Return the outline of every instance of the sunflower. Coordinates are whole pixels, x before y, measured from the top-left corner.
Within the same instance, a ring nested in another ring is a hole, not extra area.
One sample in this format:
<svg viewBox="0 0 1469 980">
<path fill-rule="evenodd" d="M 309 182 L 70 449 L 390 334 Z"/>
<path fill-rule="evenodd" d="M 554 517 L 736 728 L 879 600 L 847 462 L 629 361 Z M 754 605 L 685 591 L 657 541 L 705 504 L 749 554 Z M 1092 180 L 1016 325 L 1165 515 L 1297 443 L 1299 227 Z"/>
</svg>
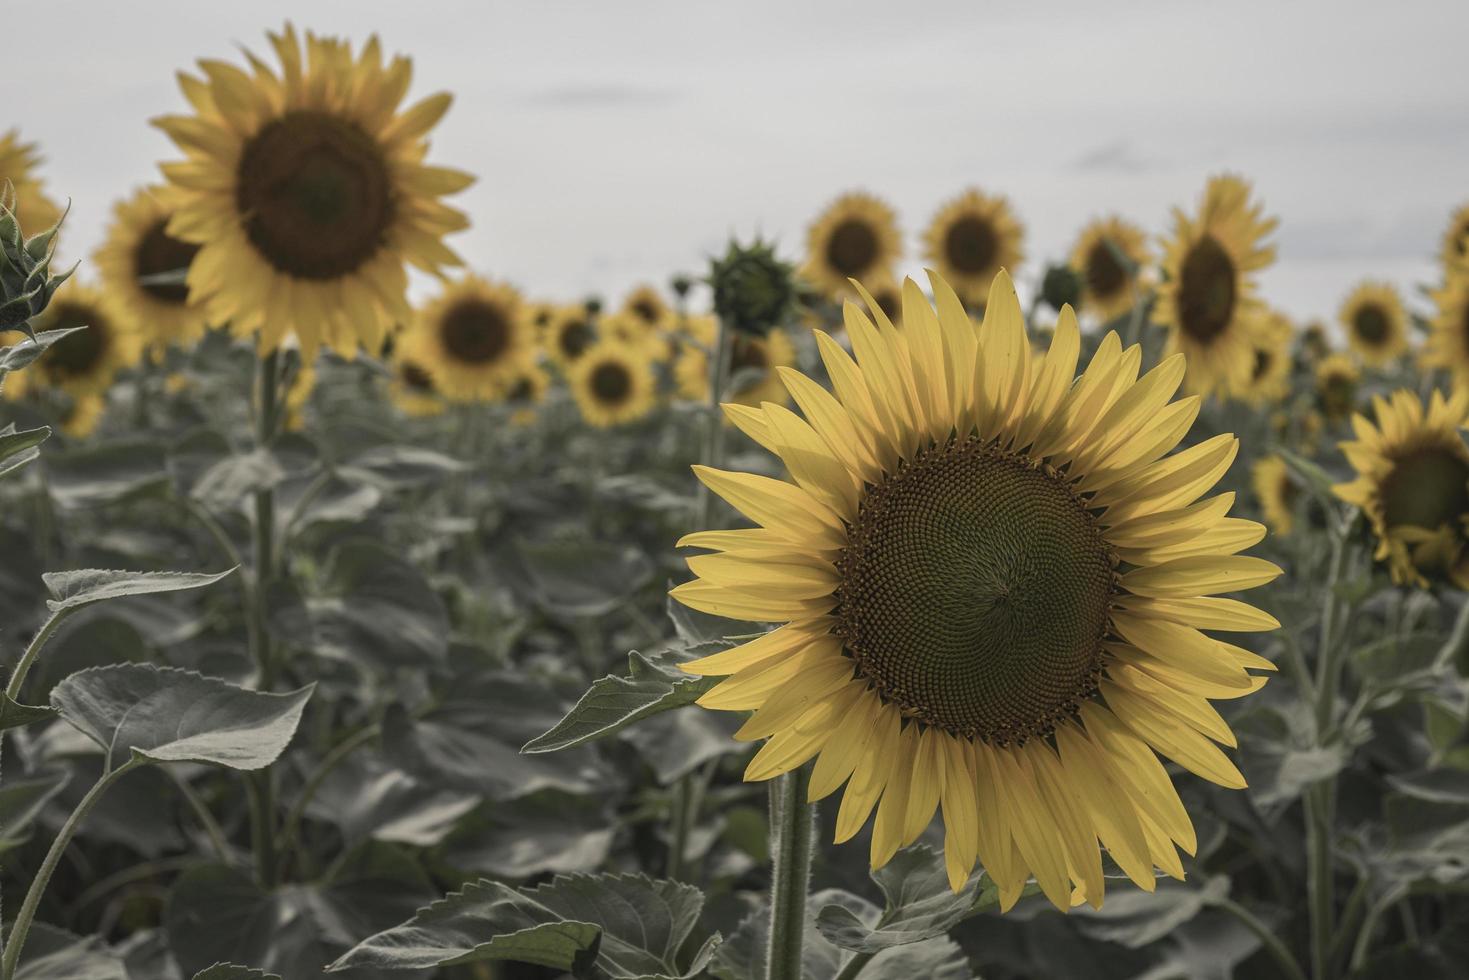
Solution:
<svg viewBox="0 0 1469 980">
<path fill-rule="evenodd" d="M 1407 317 L 1397 291 L 1392 285 L 1380 282 L 1363 282 L 1353 290 L 1341 307 L 1339 318 L 1345 330 L 1350 347 L 1367 365 L 1383 368 L 1408 350 Z"/>
<path fill-rule="evenodd" d="M 299 367 L 286 390 L 283 405 L 284 428 L 288 431 L 296 432 L 303 431 L 306 426 L 306 411 L 316 387 L 318 376 L 318 369 L 314 360 L 303 359 Z"/>
<path fill-rule="evenodd" d="M 1277 403 L 1289 393 L 1292 364 L 1291 352 L 1294 330 L 1288 317 L 1276 310 L 1262 309 L 1251 319 L 1251 343 L 1253 354 L 1253 364 L 1245 382 L 1232 394 L 1249 405 L 1260 406 Z"/>
<path fill-rule="evenodd" d="M 627 312 L 615 312 L 601 317 L 598 323 L 598 335 L 613 342 L 638 351 L 644 358 L 654 363 L 666 363 L 674 357 L 677 347 L 672 335 L 649 327 L 641 317 Z"/>
<path fill-rule="evenodd" d="M 62 209 L 44 192 L 44 182 L 33 173 L 42 161 L 35 144 L 22 142 L 16 129 L 0 134 L 0 182 L 11 181 L 16 197 L 14 211 L 23 233 L 29 237 L 52 227 L 60 217 Z"/>
<path fill-rule="evenodd" d="M 571 367 L 568 378 L 570 389 L 584 420 L 595 427 L 606 428 L 637 420 L 647 415 L 654 405 L 656 392 L 651 364 L 641 350 L 605 339 L 590 348 Z"/>
<path fill-rule="evenodd" d="M 1023 261 L 1023 230 L 1005 197 L 987 194 L 977 189 L 968 189 L 944 204 L 935 215 L 924 233 L 925 257 L 941 275 L 945 277 L 964 302 L 974 305 L 980 302 L 1001 268 L 1013 269 Z"/>
<path fill-rule="evenodd" d="M 1100 322 L 1108 323 L 1130 312 L 1135 306 L 1138 273 L 1150 260 L 1145 231 L 1119 217 L 1110 216 L 1093 221 L 1083 228 L 1072 250 L 1070 264 L 1081 276 L 1083 284 L 1081 307 L 1084 311 L 1093 314 Z"/>
<path fill-rule="evenodd" d="M 619 312 L 644 326 L 650 332 L 655 334 L 675 330 L 679 318 L 675 311 L 652 286 L 642 285 L 633 290 L 625 299 Z"/>
<path fill-rule="evenodd" d="M 1174 210 L 1175 227 L 1172 239 L 1166 243 L 1163 264 L 1165 277 L 1158 290 L 1155 320 L 1170 331 L 1167 352 L 1187 354 L 1187 389 L 1205 395 L 1246 385 L 1254 362 L 1248 319 L 1257 305 L 1253 272 L 1273 262 L 1274 248 L 1260 243 L 1276 226 L 1276 219 L 1263 217 L 1261 204 L 1250 202 L 1251 185 L 1229 174 L 1209 180 L 1198 216 L 1192 219 L 1179 209 Z"/>
<path fill-rule="evenodd" d="M 1360 380 L 1360 371 L 1355 361 L 1345 353 L 1333 353 L 1322 359 L 1315 369 L 1316 395 L 1320 410 L 1325 419 L 1333 423 L 1344 421 L 1355 411 L 1358 385 Z"/>
<path fill-rule="evenodd" d="M 1248 668 L 1271 669 L 1269 661 L 1199 631 L 1274 629 L 1277 622 L 1241 602 L 1212 596 L 1264 584 L 1280 573 L 1271 563 L 1235 554 L 1263 537 L 1261 524 L 1226 517 L 1233 493 L 1200 499 L 1236 458 L 1237 439 L 1224 433 L 1168 457 L 1200 411 L 1198 396 L 1170 402 L 1186 370 L 1176 354 L 1139 379 L 1140 347 L 1123 350 L 1115 332 L 1106 335 L 1085 373 L 1073 382 L 1081 341 L 1073 312 L 1063 309 L 1047 359 L 1033 369 L 1023 315 L 1010 278 L 1001 272 L 989 293 L 984 323 L 976 333 L 954 289 L 933 274 L 937 313 L 911 281 L 904 286 L 904 332 L 874 324 L 850 302 L 844 309 L 855 361 L 824 333 L 815 335 L 835 393 L 789 368 L 780 372 L 806 419 L 778 406 L 725 409 L 742 429 L 784 461 L 795 483 L 696 466 L 700 479 L 759 527 L 691 534 L 680 545 L 714 552 L 687 559 L 697 578 L 671 592 L 682 603 L 719 616 L 785 625 L 750 642 L 684 666 L 689 673 L 728 677 L 700 699 L 706 707 L 755 712 L 735 737 L 768 740 L 746 769 L 746 779 L 767 779 L 816 758 L 809 795 L 815 800 L 848 783 L 837 817 L 837 840 L 853 837 L 876 806 L 871 858 L 876 867 L 919 836 L 941 806 L 949 881 L 957 891 L 979 859 L 1010 908 L 1031 874 L 1057 908 L 1072 905 L 1073 887 L 1094 906 L 1104 898 L 1098 840 L 1140 888 L 1154 889 L 1154 866 L 1182 878 L 1176 846 L 1193 852 L 1195 832 L 1155 752 L 1225 787 L 1245 785 L 1239 771 L 1213 743 L 1236 741 L 1208 700 L 1246 695 L 1264 682 Z"/>
<path fill-rule="evenodd" d="M 902 242 L 895 214 L 885 202 L 871 195 L 852 191 L 840 197 L 825 209 L 808 231 L 807 258 L 801 273 L 825 294 L 836 298 L 849 294 L 851 279 L 865 280 L 878 277 L 890 270 L 901 256 Z"/>
<path fill-rule="evenodd" d="M 162 116 L 154 123 L 172 138 L 188 159 L 160 167 L 179 195 L 168 234 L 201 247 L 187 275 L 190 301 L 202 306 L 210 322 L 227 323 L 238 336 L 258 335 L 261 352 L 272 351 L 294 333 L 309 361 L 323 342 L 350 359 L 359 345 L 378 352 L 390 327 L 409 318 L 405 261 L 436 275 L 460 261 L 441 238 L 468 225 L 464 215 L 438 199 L 467 187 L 473 179 L 463 172 L 426 164 L 427 134 L 447 110 L 451 96 L 439 92 L 399 112 L 411 75 L 411 61 L 398 55 L 385 65 L 376 36 L 355 57 L 349 43 L 305 33 L 303 40 L 289 24 L 282 33 L 268 35 L 282 66 L 279 73 L 249 54 L 250 72 L 217 60 L 200 61 L 203 78 L 180 73 L 180 84 L 195 114 Z"/>
<path fill-rule="evenodd" d="M 550 378 L 546 371 L 537 364 L 527 363 L 505 389 L 504 402 L 512 408 L 510 421 L 516 425 L 527 425 L 534 421 L 537 415 L 538 406 L 544 401 L 550 384 Z"/>
<path fill-rule="evenodd" d="M 36 332 L 86 326 L 56 343 L 26 369 L 31 381 L 43 386 L 58 388 L 75 398 L 106 392 L 118 371 L 136 364 L 141 356 L 141 341 L 113 299 L 99 290 L 74 283 L 58 294 L 33 322 Z"/>
<path fill-rule="evenodd" d="M 155 352 L 169 346 L 191 347 L 204 333 L 207 321 L 203 311 L 188 304 L 188 288 L 183 282 L 146 281 L 150 278 L 188 270 L 199 247 L 170 236 L 166 229 L 174 209 L 167 204 L 165 188 L 148 187 L 115 205 L 112 225 L 96 256 L 103 287 L 113 295 L 134 329 Z"/>
<path fill-rule="evenodd" d="M 438 389 L 432 372 L 427 365 L 423 350 L 426 345 L 424 335 L 416 331 L 404 335 L 396 346 L 389 367 L 392 376 L 388 386 L 388 397 L 402 413 L 411 417 L 427 417 L 441 414 L 445 407 L 445 401 Z"/>
<path fill-rule="evenodd" d="M 880 278 L 865 284 L 879 311 L 896 327 L 902 328 L 902 288 L 895 278 Z"/>
<path fill-rule="evenodd" d="M 445 286 L 439 296 L 419 311 L 414 323 L 415 350 L 440 391 L 455 401 L 497 400 L 504 386 L 517 375 L 535 351 L 528 310 L 515 287 L 493 282 L 471 274 Z"/>
<path fill-rule="evenodd" d="M 587 309 L 582 303 L 560 307 L 555 310 L 545 324 L 540 333 L 540 345 L 553 362 L 565 369 L 578 359 L 597 339 L 597 330 Z"/>
<path fill-rule="evenodd" d="M 61 421 L 61 430 L 69 437 L 75 439 L 83 439 L 94 433 L 105 411 L 106 399 L 103 394 L 84 394 L 73 398 L 69 407 Z"/>
<path fill-rule="evenodd" d="M 1437 309 L 1427 338 L 1419 355 L 1421 365 L 1427 369 L 1440 368 L 1449 371 L 1458 385 L 1469 386 L 1469 266 L 1451 272 L 1443 286 L 1431 294 Z"/>
<path fill-rule="evenodd" d="M 1325 325 L 1320 320 L 1313 320 L 1307 324 L 1301 333 L 1301 349 L 1304 356 L 1311 360 L 1320 361 L 1331 355 L 1331 345 Z"/>
<path fill-rule="evenodd" d="M 755 408 L 768 401 L 784 405 L 788 400 L 787 392 L 778 372 L 796 363 L 794 344 L 785 330 L 773 329 L 764 337 L 731 332 L 730 380 L 723 397 L 730 402 Z M 674 366 L 674 380 L 680 394 L 689 400 L 701 402 L 709 399 L 709 355 L 716 341 L 717 327 L 714 317 L 692 317 L 688 324 L 689 335 L 699 344 L 685 344 Z"/>
<path fill-rule="evenodd" d="M 1378 543 L 1375 559 L 1387 562 L 1394 583 L 1427 586 L 1429 579 L 1446 580 L 1461 589 L 1469 587 L 1469 536 L 1465 535 L 1469 514 L 1469 453 L 1459 432 L 1469 415 L 1469 391 L 1459 388 L 1449 400 L 1435 390 L 1426 407 L 1416 394 L 1400 388 L 1388 400 L 1376 395 L 1373 402 L 1377 425 L 1358 413 L 1352 420 L 1357 439 L 1340 445 L 1358 475 L 1354 481 L 1333 487 L 1338 497 L 1364 510 Z"/>
<path fill-rule="evenodd" d="M 1452 275 L 1454 270 L 1464 267 L 1469 259 L 1469 202 L 1457 209 L 1452 215 L 1442 241 L 1440 256 L 1446 275 Z"/>
<path fill-rule="evenodd" d="M 1266 522 L 1276 535 L 1290 535 L 1294 525 L 1294 508 L 1299 495 L 1299 491 L 1284 460 L 1276 454 L 1263 456 L 1253 464 L 1251 471 L 1252 485 Z"/>
</svg>

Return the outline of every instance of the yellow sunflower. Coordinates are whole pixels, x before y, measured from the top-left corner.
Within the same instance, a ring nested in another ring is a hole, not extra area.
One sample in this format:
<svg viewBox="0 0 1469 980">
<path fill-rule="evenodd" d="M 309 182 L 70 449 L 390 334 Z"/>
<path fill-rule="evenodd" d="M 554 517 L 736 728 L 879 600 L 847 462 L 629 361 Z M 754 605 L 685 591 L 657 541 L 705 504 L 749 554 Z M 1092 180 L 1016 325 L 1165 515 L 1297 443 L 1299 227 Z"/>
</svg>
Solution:
<svg viewBox="0 0 1469 980">
<path fill-rule="evenodd" d="M 872 280 L 864 284 L 883 315 L 896 327 L 902 328 L 902 289 L 896 278 L 889 277 Z"/>
<path fill-rule="evenodd" d="M 558 307 L 545 323 L 540 335 L 540 345 L 553 362 L 566 369 L 597 341 L 597 332 L 589 312 L 583 303 Z"/>
<path fill-rule="evenodd" d="M 1455 270 L 1465 267 L 1469 259 L 1469 202 L 1457 209 L 1451 216 L 1449 224 L 1444 233 L 1440 253 L 1442 264 L 1446 274 L 1451 275 Z"/>
<path fill-rule="evenodd" d="M 1270 662 L 1200 630 L 1261 630 L 1279 626 L 1270 616 L 1219 594 L 1259 586 L 1280 574 L 1274 564 L 1238 554 L 1265 534 L 1260 524 L 1226 517 L 1233 493 L 1203 497 L 1236 458 L 1237 439 L 1225 433 L 1168 456 L 1196 419 L 1199 397 L 1171 401 L 1186 368 L 1176 355 L 1139 379 L 1141 352 L 1108 333 L 1084 374 L 1075 378 L 1081 340 L 1073 312 L 1063 309 L 1048 356 L 1033 367 L 1021 308 L 1008 275 L 1000 274 L 989 293 L 984 323 L 976 333 L 954 289 L 933 275 L 937 312 L 911 281 L 904 285 L 904 332 L 844 307 L 855 361 L 823 332 L 816 336 L 834 391 L 789 368 L 780 372 L 806 419 L 780 406 L 729 410 L 741 429 L 782 459 L 795 482 L 696 466 L 700 480 L 759 526 L 691 534 L 679 544 L 712 552 L 687 559 L 696 579 L 671 592 L 682 603 L 719 616 L 784 625 L 748 643 L 686 665 L 689 673 L 727 677 L 700 700 L 708 708 L 754 712 L 735 737 L 768 740 L 748 765 L 746 779 L 768 779 L 815 759 L 809 797 L 818 800 L 847 783 L 836 821 L 838 841 L 853 837 L 876 807 L 870 858 L 877 867 L 921 834 L 941 807 L 949 881 L 958 890 L 979 859 L 1009 909 L 1031 875 L 1058 909 L 1072 905 L 1073 889 L 1095 906 L 1104 898 L 1100 844 L 1139 887 L 1154 889 L 1154 866 L 1182 878 L 1176 846 L 1192 853 L 1196 836 L 1158 754 L 1218 784 L 1241 788 L 1245 780 L 1215 742 L 1233 746 L 1236 738 L 1208 701 L 1245 695 L 1263 684 Z"/>
<path fill-rule="evenodd" d="M 1191 218 L 1175 207 L 1173 236 L 1165 245 L 1163 262 L 1164 280 L 1159 284 L 1155 320 L 1169 330 L 1168 353 L 1182 352 L 1187 356 L 1188 372 L 1185 385 L 1190 391 L 1204 395 L 1237 389 L 1246 384 L 1253 365 L 1253 350 L 1248 322 L 1257 305 L 1253 273 L 1273 262 L 1274 248 L 1260 243 L 1277 225 L 1276 219 L 1264 217 L 1262 204 L 1250 202 L 1251 185 L 1236 176 L 1224 175 L 1209 179 L 1198 216 Z"/>
<path fill-rule="evenodd" d="M 22 142 L 17 130 L 0 133 L 0 185 L 8 179 L 13 186 L 16 197 L 14 210 L 23 233 L 29 237 L 53 227 L 61 214 L 61 208 L 45 193 L 44 182 L 34 174 L 41 161 L 35 144 Z"/>
<path fill-rule="evenodd" d="M 673 357 L 677 346 L 672 337 L 661 329 L 653 328 L 639 315 L 623 311 L 603 315 L 598 322 L 598 335 L 613 342 L 638 351 L 648 360 L 655 363 L 666 363 Z"/>
<path fill-rule="evenodd" d="M 1289 318 L 1279 311 L 1262 308 L 1252 319 L 1250 328 L 1253 363 L 1247 378 L 1233 394 L 1240 400 L 1255 406 L 1275 404 L 1289 394 L 1292 364 L 1292 345 L 1294 330 Z"/>
<path fill-rule="evenodd" d="M 64 434 L 73 439 L 83 439 L 91 435 L 96 429 L 105 411 L 106 399 L 103 394 L 87 394 L 74 397 L 65 415 L 61 421 L 61 428 Z"/>
<path fill-rule="evenodd" d="M 106 392 L 118 371 L 135 365 L 141 356 L 141 341 L 112 298 L 99 290 L 74 282 L 60 292 L 32 323 L 37 332 L 85 326 L 84 330 L 69 335 L 56 343 L 22 373 L 31 383 L 60 389 L 75 398 Z"/>
<path fill-rule="evenodd" d="M 1093 221 L 1083 228 L 1071 252 L 1070 265 L 1081 277 L 1083 285 L 1081 308 L 1104 324 L 1128 313 L 1133 309 L 1136 299 L 1138 272 L 1151 261 L 1145 231 L 1119 217 L 1110 216 Z M 1127 262 L 1119 261 L 1120 254 Z"/>
<path fill-rule="evenodd" d="M 1450 272 L 1443 286 L 1431 293 L 1436 306 L 1436 313 L 1431 323 L 1429 333 L 1419 355 L 1421 365 L 1427 369 L 1441 368 L 1451 373 L 1457 385 L 1469 386 L 1469 266 Z"/>
<path fill-rule="evenodd" d="M 1360 372 L 1355 360 L 1343 353 L 1333 353 L 1322 359 L 1315 369 L 1317 401 L 1321 412 L 1327 421 L 1334 423 L 1343 422 L 1355 411 Z"/>
<path fill-rule="evenodd" d="M 413 329 L 417 336 L 415 349 L 440 391 L 455 401 L 497 400 L 506 386 L 534 355 L 534 343 L 528 310 L 516 288 L 471 274 L 445 286 L 440 295 L 418 312 Z"/>
<path fill-rule="evenodd" d="M 435 94 L 399 111 L 411 77 L 411 61 L 396 55 L 386 65 L 376 36 L 355 56 L 349 43 L 305 33 L 303 40 L 289 24 L 281 33 L 268 35 L 281 65 L 279 73 L 248 53 L 250 72 L 217 60 L 200 60 L 201 77 L 180 73 L 180 84 L 195 114 L 163 116 L 154 121 L 185 153 L 186 161 L 161 165 L 162 172 L 180 193 L 168 233 L 201 246 L 187 276 L 191 302 L 202 305 L 211 323 L 227 323 L 238 336 L 258 335 L 261 352 L 275 350 L 287 336 L 295 334 L 308 361 L 323 342 L 350 359 L 360 344 L 377 353 L 393 323 L 409 319 L 406 262 L 437 275 L 460 260 L 442 241 L 444 235 L 468 227 L 464 215 L 438 199 L 468 187 L 473 178 L 459 171 L 426 164 L 427 134 L 451 104 L 448 93 Z"/>
<path fill-rule="evenodd" d="M 793 366 L 796 361 L 795 348 L 786 330 L 772 329 L 764 338 L 734 332 L 731 339 L 730 373 L 724 396 L 728 402 L 758 408 L 763 402 L 788 403 L 787 391 L 778 373 L 781 368 Z M 713 317 L 691 317 L 688 324 L 689 335 L 699 343 L 684 345 L 674 366 L 674 380 L 680 395 L 690 400 L 699 402 L 708 401 L 710 372 L 709 353 L 716 341 L 717 323 Z"/>
<path fill-rule="evenodd" d="M 926 260 L 949 282 L 964 302 L 975 306 L 983 299 L 999 269 L 1015 269 L 1023 260 L 1023 229 L 1004 196 L 987 194 L 977 189 L 968 189 L 946 203 L 939 209 L 923 234 Z"/>
<path fill-rule="evenodd" d="M 388 397 L 402 413 L 411 417 L 427 417 L 441 414 L 445 408 L 445 400 L 438 389 L 423 350 L 425 346 L 425 336 L 417 331 L 404 334 L 396 346 L 389 367 L 392 376 L 388 386 Z"/>
<path fill-rule="evenodd" d="M 849 294 L 851 279 L 865 280 L 879 277 L 890 270 L 902 255 L 902 241 L 895 214 L 887 204 L 878 198 L 862 192 L 851 192 L 840 197 L 825 209 L 808 231 L 807 258 L 802 270 L 802 275 L 824 293 L 834 298 Z"/>
<path fill-rule="evenodd" d="M 172 273 L 182 273 L 189 268 L 200 247 L 170 236 L 166 229 L 174 209 L 166 203 L 168 195 L 165 188 L 148 187 L 115 205 L 112 226 L 96 257 L 103 287 L 115 298 L 134 329 L 157 352 L 168 346 L 191 347 L 205 332 L 206 318 L 202 310 L 188 304 L 188 288 L 183 282 L 143 281 Z"/>
<path fill-rule="evenodd" d="M 1384 367 L 1406 352 L 1409 344 L 1407 317 L 1397 289 L 1388 283 L 1368 281 L 1357 286 L 1342 305 L 1339 316 L 1351 349 L 1369 366 Z"/>
<path fill-rule="evenodd" d="M 1272 454 L 1262 457 L 1252 466 L 1251 475 L 1252 485 L 1266 522 L 1274 534 L 1289 535 L 1294 527 L 1294 507 L 1300 494 L 1287 465 L 1281 457 Z"/>
<path fill-rule="evenodd" d="M 300 432 L 306 428 L 306 410 L 309 405 L 318 380 L 318 370 L 315 360 L 307 360 L 303 358 L 299 368 L 287 388 L 283 402 L 284 427 L 287 431 Z"/>
<path fill-rule="evenodd" d="M 673 331 L 676 327 L 678 318 L 676 312 L 652 286 L 642 285 L 633 290 L 625 299 L 620 310 L 623 315 L 633 318 L 651 332 L 657 333 Z"/>
<path fill-rule="evenodd" d="M 510 422 L 516 425 L 527 425 L 534 421 L 538 413 L 538 408 L 545 399 L 550 383 L 550 378 L 546 371 L 537 364 L 527 363 L 505 389 L 504 402 L 512 408 Z"/>
<path fill-rule="evenodd" d="M 1307 358 L 1318 361 L 1324 359 L 1331 354 L 1331 345 L 1325 325 L 1318 320 L 1313 320 L 1307 324 L 1301 334 L 1301 340 L 1302 352 Z"/>
<path fill-rule="evenodd" d="M 585 422 L 599 428 L 607 428 L 637 420 L 648 414 L 656 402 L 655 382 L 650 362 L 642 351 L 605 339 L 585 351 L 569 370 L 568 381 L 571 392 Z"/>
<path fill-rule="evenodd" d="M 1375 559 L 1387 562 L 1394 583 L 1427 586 L 1430 579 L 1449 581 L 1459 588 L 1469 588 L 1469 541 L 1465 531 L 1469 516 L 1469 452 L 1460 433 L 1469 413 L 1469 391 L 1459 388 L 1449 400 L 1434 390 L 1427 406 L 1414 393 L 1400 388 L 1387 400 L 1378 395 L 1372 398 L 1377 424 L 1358 414 L 1351 419 L 1357 439 L 1340 445 L 1356 472 L 1356 480 L 1333 487 L 1338 497 L 1363 509 L 1378 542 Z"/>
</svg>

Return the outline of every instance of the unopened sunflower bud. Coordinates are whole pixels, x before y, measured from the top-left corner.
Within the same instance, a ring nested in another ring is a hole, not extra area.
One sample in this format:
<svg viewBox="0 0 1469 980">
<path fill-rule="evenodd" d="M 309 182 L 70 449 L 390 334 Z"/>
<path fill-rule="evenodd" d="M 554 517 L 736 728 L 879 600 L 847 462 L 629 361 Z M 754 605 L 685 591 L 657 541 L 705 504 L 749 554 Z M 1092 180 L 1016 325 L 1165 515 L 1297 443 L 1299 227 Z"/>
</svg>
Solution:
<svg viewBox="0 0 1469 980">
<path fill-rule="evenodd" d="M 797 290 L 793 267 L 779 259 L 771 246 L 758 240 L 745 247 L 732 240 L 723 258 L 712 260 L 708 281 L 712 288 L 715 312 L 728 327 L 742 333 L 764 336 L 774 329 L 785 325 L 793 317 L 797 303 Z"/>
<path fill-rule="evenodd" d="M 1067 265 L 1053 265 L 1046 270 L 1042 286 L 1042 297 L 1049 306 L 1058 311 L 1068 304 L 1075 308 L 1079 306 L 1083 283 L 1081 276 Z"/>
<path fill-rule="evenodd" d="M 0 331 L 18 329 L 29 331 L 29 321 L 45 308 L 58 288 L 71 274 L 75 267 L 56 276 L 50 275 L 50 266 L 62 217 L 49 229 L 27 239 L 16 214 L 17 198 L 13 185 L 7 179 L 0 187 Z"/>
</svg>

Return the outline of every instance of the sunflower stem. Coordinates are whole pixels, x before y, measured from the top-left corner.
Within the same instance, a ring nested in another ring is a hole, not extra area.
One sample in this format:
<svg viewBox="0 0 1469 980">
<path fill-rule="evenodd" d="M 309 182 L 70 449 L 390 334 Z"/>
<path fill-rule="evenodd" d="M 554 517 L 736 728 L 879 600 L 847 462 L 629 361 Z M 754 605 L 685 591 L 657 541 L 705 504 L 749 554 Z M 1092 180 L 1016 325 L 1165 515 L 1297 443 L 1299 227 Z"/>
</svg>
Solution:
<svg viewBox="0 0 1469 980">
<path fill-rule="evenodd" d="M 258 689 L 268 692 L 275 684 L 275 665 L 268 628 L 268 588 L 275 574 L 275 497 L 273 488 L 268 486 L 254 492 L 254 503 L 252 599 L 248 632 L 258 676 Z M 274 776 L 267 768 L 250 775 L 254 790 L 251 812 L 251 836 L 260 884 L 268 889 L 274 885 L 276 867 L 274 821 Z M 273 351 L 256 361 L 256 388 L 255 445 L 258 450 L 267 449 L 273 442 L 280 423 L 280 357 L 278 351 Z"/>
<path fill-rule="evenodd" d="M 1231 914 L 1252 932 L 1281 969 L 1282 973 L 1290 980 L 1306 980 L 1305 975 L 1295 958 L 1269 927 L 1245 907 L 1227 897 L 1218 900 L 1215 904 L 1222 910 Z"/>
<path fill-rule="evenodd" d="M 766 961 L 767 967 L 766 980 L 802 980 L 802 955 L 805 930 L 807 893 L 814 845 L 814 806 L 805 802 L 809 783 L 809 774 L 802 768 L 778 777 L 770 786 L 772 870 L 771 915 Z"/>
<path fill-rule="evenodd" d="M 732 353 L 731 333 L 723 318 L 719 318 L 714 347 L 710 361 L 708 416 L 706 420 L 705 436 L 701 457 L 703 465 L 717 468 L 722 464 L 725 426 L 720 407 L 728 377 Z M 712 495 L 708 488 L 700 482 L 698 490 L 695 530 L 708 529 L 712 513 Z"/>
<path fill-rule="evenodd" d="M 855 953 L 832 980 L 855 980 L 867 964 L 874 958 L 875 954 L 869 953 Z"/>
</svg>

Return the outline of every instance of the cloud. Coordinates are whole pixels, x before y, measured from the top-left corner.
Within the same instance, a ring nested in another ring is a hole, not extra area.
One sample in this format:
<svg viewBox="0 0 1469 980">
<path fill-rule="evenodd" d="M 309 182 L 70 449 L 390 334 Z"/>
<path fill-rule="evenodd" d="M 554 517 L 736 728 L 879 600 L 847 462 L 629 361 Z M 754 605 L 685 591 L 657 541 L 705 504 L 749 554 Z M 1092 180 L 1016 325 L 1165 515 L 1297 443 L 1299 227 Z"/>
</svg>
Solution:
<svg viewBox="0 0 1469 980">
<path fill-rule="evenodd" d="M 1140 155 L 1126 140 L 1119 140 L 1097 146 L 1089 150 L 1073 161 L 1071 169 L 1083 172 L 1131 173 L 1141 173 L 1154 168 L 1154 163 Z"/>
</svg>

